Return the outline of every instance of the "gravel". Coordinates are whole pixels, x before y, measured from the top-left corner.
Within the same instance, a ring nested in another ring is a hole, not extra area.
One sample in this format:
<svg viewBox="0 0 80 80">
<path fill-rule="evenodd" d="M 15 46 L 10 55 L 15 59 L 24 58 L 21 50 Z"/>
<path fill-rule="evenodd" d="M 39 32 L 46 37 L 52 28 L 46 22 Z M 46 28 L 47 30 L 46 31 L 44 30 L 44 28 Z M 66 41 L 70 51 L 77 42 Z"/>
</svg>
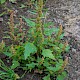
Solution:
<svg viewBox="0 0 80 80">
<path fill-rule="evenodd" d="M 48 18 L 52 20 L 50 21 L 53 21 L 57 27 L 59 24 L 62 24 L 64 29 L 66 38 L 69 42 L 71 48 L 69 53 L 68 51 L 67 55 L 66 53 L 65 56 L 66 54 L 69 58 L 69 63 L 67 67 L 66 66 L 68 73 L 68 77 L 64 80 L 80 80 L 80 0 L 48 0 L 46 4 L 46 5 L 48 8 L 48 14 L 49 14 Z"/>
</svg>

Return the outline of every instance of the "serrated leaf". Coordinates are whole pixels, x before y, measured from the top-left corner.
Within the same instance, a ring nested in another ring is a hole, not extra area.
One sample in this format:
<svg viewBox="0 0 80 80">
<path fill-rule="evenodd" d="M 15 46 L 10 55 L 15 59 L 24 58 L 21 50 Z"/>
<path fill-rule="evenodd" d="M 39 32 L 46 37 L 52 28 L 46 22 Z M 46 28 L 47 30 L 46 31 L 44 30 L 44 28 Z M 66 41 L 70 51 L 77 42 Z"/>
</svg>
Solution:
<svg viewBox="0 0 80 80">
<path fill-rule="evenodd" d="M 59 64 L 57 64 L 54 71 L 59 71 L 60 70 L 62 66 Z"/>
<path fill-rule="evenodd" d="M 55 59 L 54 55 L 53 55 L 51 50 L 49 49 L 45 49 L 42 51 L 42 55 L 45 57 L 47 57 L 51 59 L 55 60 Z"/>
<path fill-rule="evenodd" d="M 64 80 L 64 77 L 62 75 L 58 75 L 57 78 L 57 80 Z"/>
<path fill-rule="evenodd" d="M 37 51 L 37 50 L 36 46 L 32 43 L 30 43 L 28 42 L 25 46 L 24 57 L 26 61 L 27 57 L 29 57 L 31 53 L 36 53 Z"/>
<path fill-rule="evenodd" d="M 54 33 L 53 32 L 55 33 L 59 31 L 59 29 L 57 28 L 44 28 L 44 33 L 46 36 L 50 36 Z"/>
<path fill-rule="evenodd" d="M 67 75 L 66 71 L 63 71 L 62 74 L 57 76 L 57 80 L 64 80 Z"/>
<path fill-rule="evenodd" d="M 49 62 L 47 62 L 45 61 L 43 65 L 46 67 L 50 66 Z"/>
<path fill-rule="evenodd" d="M 12 63 L 13 63 L 11 67 L 11 69 L 14 69 L 20 65 L 21 64 L 17 61 L 13 61 Z"/>
<path fill-rule="evenodd" d="M 63 64 L 63 60 L 61 59 L 59 59 L 59 62 L 57 62 L 54 68 L 54 70 L 55 72 L 60 70 L 61 69 Z"/>
<path fill-rule="evenodd" d="M 50 78 L 50 74 L 46 75 L 48 76 L 43 77 L 43 80 L 52 80 Z"/>
<path fill-rule="evenodd" d="M 35 27 L 35 22 L 31 21 L 30 19 L 26 18 L 23 16 L 21 16 L 26 22 L 29 27 Z"/>
<path fill-rule="evenodd" d="M 29 64 L 26 64 L 26 65 L 30 70 L 30 68 L 34 68 L 36 64 L 33 62 Z"/>
<path fill-rule="evenodd" d="M 51 71 L 55 72 L 60 70 L 61 69 L 63 64 L 63 60 L 60 59 L 59 62 L 56 63 L 55 67 L 50 66 L 46 68 L 49 69 Z"/>
</svg>

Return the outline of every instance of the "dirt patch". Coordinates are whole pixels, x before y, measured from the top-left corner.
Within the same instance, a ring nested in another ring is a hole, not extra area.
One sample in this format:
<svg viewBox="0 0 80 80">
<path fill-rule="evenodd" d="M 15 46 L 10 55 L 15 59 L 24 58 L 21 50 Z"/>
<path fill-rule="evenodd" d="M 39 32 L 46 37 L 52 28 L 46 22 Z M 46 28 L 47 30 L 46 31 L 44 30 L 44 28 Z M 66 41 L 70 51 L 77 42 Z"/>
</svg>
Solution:
<svg viewBox="0 0 80 80">
<path fill-rule="evenodd" d="M 64 29 L 66 38 L 69 42 L 71 48 L 69 53 L 67 53 L 67 55 L 69 58 L 69 63 L 67 71 L 68 69 L 68 76 L 66 80 L 80 80 L 80 0 L 49 0 L 46 5 L 48 7 L 49 11 L 48 10 L 49 18 L 50 19 L 57 25 L 58 24 L 62 24 Z"/>
</svg>

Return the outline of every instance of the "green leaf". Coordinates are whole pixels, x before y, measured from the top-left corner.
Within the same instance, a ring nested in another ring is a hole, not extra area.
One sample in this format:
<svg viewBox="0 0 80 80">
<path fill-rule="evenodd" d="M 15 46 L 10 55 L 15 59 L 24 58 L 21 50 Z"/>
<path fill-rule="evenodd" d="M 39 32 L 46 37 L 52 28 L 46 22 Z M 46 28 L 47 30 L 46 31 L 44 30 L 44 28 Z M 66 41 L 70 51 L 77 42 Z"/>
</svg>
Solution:
<svg viewBox="0 0 80 80">
<path fill-rule="evenodd" d="M 62 75 L 58 75 L 57 80 L 64 80 L 64 77 Z"/>
<path fill-rule="evenodd" d="M 52 64 L 48 64 L 50 63 L 45 61 L 43 65 L 46 67 L 50 66 Z"/>
<path fill-rule="evenodd" d="M 64 80 L 67 75 L 66 71 L 63 71 L 62 74 L 57 76 L 57 80 Z"/>
<path fill-rule="evenodd" d="M 17 61 L 16 61 L 11 62 L 13 63 L 11 67 L 11 69 L 15 69 L 16 67 L 20 66 L 20 63 Z"/>
<path fill-rule="evenodd" d="M 46 22 L 48 23 L 44 23 L 43 25 L 45 28 L 50 26 L 53 25 L 53 22 Z"/>
<path fill-rule="evenodd" d="M 44 28 L 44 33 L 46 36 L 50 36 L 54 33 L 53 32 L 55 33 L 59 31 L 59 29 L 57 28 Z"/>
<path fill-rule="evenodd" d="M 68 44 L 65 49 L 66 52 L 68 52 L 70 48 L 70 46 Z"/>
<path fill-rule="evenodd" d="M 28 10 L 28 12 L 32 14 L 36 14 L 36 11 L 32 11 Z"/>
<path fill-rule="evenodd" d="M 64 35 L 64 33 L 60 35 L 59 38 L 62 39 L 63 39 Z"/>
<path fill-rule="evenodd" d="M 45 57 L 47 57 L 51 59 L 55 60 L 55 59 L 54 55 L 53 55 L 51 50 L 49 49 L 45 49 L 42 51 L 42 55 Z"/>
<path fill-rule="evenodd" d="M 57 61 L 56 64 L 54 68 L 54 70 L 55 72 L 60 70 L 61 69 L 63 64 L 63 60 L 61 59 L 60 58 L 58 63 Z"/>
<path fill-rule="evenodd" d="M 65 71 L 63 71 L 62 74 L 65 78 L 67 76 L 67 72 Z"/>
<path fill-rule="evenodd" d="M 60 43 L 59 46 L 61 50 L 64 46 L 64 44 Z"/>
<path fill-rule="evenodd" d="M 29 27 L 35 27 L 35 22 L 31 21 L 30 19 L 26 18 L 23 16 L 21 16 L 26 22 Z"/>
<path fill-rule="evenodd" d="M 60 70 L 61 69 L 63 64 L 63 60 L 61 59 L 60 58 L 58 63 L 57 61 L 55 67 L 50 66 L 46 68 L 49 69 L 51 71 L 55 72 Z"/>
<path fill-rule="evenodd" d="M 50 71 L 54 71 L 55 73 L 55 67 L 53 67 L 51 66 L 46 68 Z"/>
<path fill-rule="evenodd" d="M 2 75 L 6 75 L 8 73 L 1 71 L 0 72 L 0 78 Z"/>
<path fill-rule="evenodd" d="M 36 46 L 32 43 L 30 43 L 28 42 L 25 46 L 24 56 L 25 60 L 29 57 L 31 53 L 36 53 L 37 51 L 37 50 Z"/>
<path fill-rule="evenodd" d="M 6 2 L 6 0 L 0 0 L 0 4 L 2 4 Z"/>
<path fill-rule="evenodd" d="M 46 75 L 48 76 L 43 77 L 43 80 L 52 80 L 50 78 L 50 74 Z"/>
<path fill-rule="evenodd" d="M 37 63 L 31 62 L 33 63 L 27 64 L 25 65 L 29 68 L 28 69 L 34 68 L 36 64 Z"/>
<path fill-rule="evenodd" d="M 11 57 L 13 56 L 13 54 L 8 52 L 3 52 L 6 56 Z"/>
</svg>

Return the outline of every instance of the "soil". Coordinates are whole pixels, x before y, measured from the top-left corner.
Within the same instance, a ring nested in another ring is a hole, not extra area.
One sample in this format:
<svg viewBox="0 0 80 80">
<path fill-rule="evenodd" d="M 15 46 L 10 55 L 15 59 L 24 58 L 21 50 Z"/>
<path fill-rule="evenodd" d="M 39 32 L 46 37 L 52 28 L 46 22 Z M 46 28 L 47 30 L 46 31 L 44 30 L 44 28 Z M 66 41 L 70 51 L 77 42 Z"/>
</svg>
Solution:
<svg viewBox="0 0 80 80">
<path fill-rule="evenodd" d="M 68 53 L 65 55 L 69 57 L 69 63 L 67 67 L 68 75 L 68 77 L 64 80 L 80 80 L 80 0 L 49 0 L 46 5 L 48 8 L 48 13 L 49 17 L 48 18 L 56 24 L 57 27 L 57 24 L 62 24 L 62 25 L 64 29 L 65 35 L 65 39 L 68 40 L 69 44 L 70 44 L 70 48 L 71 48 L 69 53 Z"/>
<path fill-rule="evenodd" d="M 8 2 L 10 1 L 5 2 L 5 4 L 4 5 L 0 5 L 0 14 L 4 12 L 5 12 L 5 14 L 1 16 L 0 17 L 0 43 L 3 39 L 5 41 L 6 45 L 9 45 L 11 43 L 10 39 L 5 39 L 2 37 L 7 36 L 6 33 L 3 32 L 7 32 L 9 30 L 9 26 L 8 23 L 10 18 L 10 14 L 8 10 L 14 10 L 15 14 L 14 13 L 15 24 L 19 24 L 19 20 L 20 16 L 24 16 L 28 18 L 34 17 L 33 16 L 29 14 L 28 10 L 32 9 L 30 8 L 32 7 L 26 4 L 29 2 L 25 0 L 21 1 L 22 0 L 17 0 L 16 3 Z M 26 72 L 25 76 L 21 79 L 19 80 L 41 80 L 42 77 L 38 74 L 35 74 Z M 7 65 L 8 67 L 11 66 L 12 62 L 11 64 L 11 59 L 10 59 L 3 54 L 1 54 L 0 57 L 0 59 L 2 59 L 6 66 Z M 21 69 L 16 69 L 15 72 L 21 76 L 22 75 L 25 73 L 25 71 L 24 71 Z M 27 6 L 28 7 L 20 8 L 22 4 L 27 5 Z M 24 25 L 24 26 L 27 30 L 28 27 Z"/>
<path fill-rule="evenodd" d="M 55 26 L 59 26 L 59 24 L 63 24 L 62 25 L 64 29 L 65 35 L 65 39 L 68 40 L 68 41 L 70 45 L 70 52 L 69 52 L 65 54 L 64 55 L 64 56 L 68 56 L 69 60 L 69 63 L 67 67 L 66 68 L 67 72 L 68 70 L 68 77 L 64 80 L 80 80 L 80 0 L 49 0 L 46 2 L 46 6 L 48 9 L 47 16 L 48 14 L 47 20 L 52 21 L 53 21 Z M 3 12 L 7 12 L 2 16 L 0 18 L 0 43 L 2 40 L 6 40 L 4 41 L 7 42 L 7 45 L 11 43 L 10 42 L 9 39 L 3 39 L 4 35 L 5 36 L 7 35 L 3 32 L 8 31 L 8 27 L 9 17 L 10 16 L 7 10 L 10 9 L 10 10 L 14 10 L 15 12 L 15 19 L 16 21 L 14 22 L 18 23 L 19 21 L 20 16 L 23 15 L 21 16 L 26 16 L 27 18 L 30 17 L 28 18 L 34 17 L 27 11 L 31 9 L 29 6 L 22 8 L 20 8 L 21 4 L 27 5 L 27 1 L 25 0 L 17 0 L 17 2 L 16 3 L 12 3 L 8 1 L 3 5 L 0 5 L 0 15 Z M 36 74 L 26 73 L 25 77 L 22 79 L 20 80 L 41 80 L 41 76 L 38 74 Z M 0 57 L 5 63 L 6 65 L 7 63 L 6 61 L 9 60 L 6 56 L 2 55 L 0 55 Z M 23 73 L 25 72 L 22 70 L 20 70 L 21 75 Z M 9 65 L 7 66 L 10 66 L 11 63 L 8 63 Z M 17 70 L 15 71 L 18 73 L 20 73 Z"/>
</svg>

